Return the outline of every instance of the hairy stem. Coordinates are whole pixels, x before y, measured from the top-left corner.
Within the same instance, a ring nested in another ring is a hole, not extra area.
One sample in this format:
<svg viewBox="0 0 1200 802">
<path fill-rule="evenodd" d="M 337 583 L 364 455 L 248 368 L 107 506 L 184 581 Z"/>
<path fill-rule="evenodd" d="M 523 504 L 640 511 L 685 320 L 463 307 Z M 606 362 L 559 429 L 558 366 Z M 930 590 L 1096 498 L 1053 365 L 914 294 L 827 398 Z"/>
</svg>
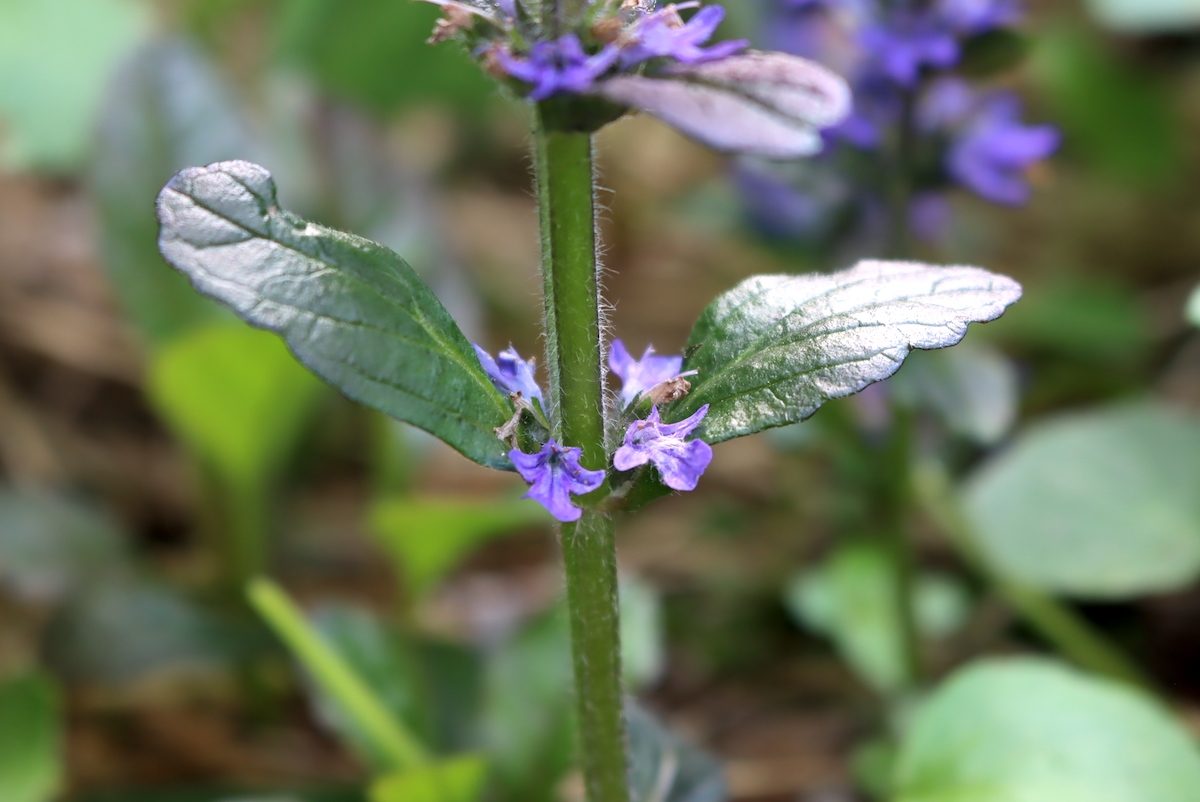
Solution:
<svg viewBox="0 0 1200 802">
<path fill-rule="evenodd" d="M 592 470 L 605 470 L 608 460 L 604 439 L 604 409 L 599 287 L 597 278 L 592 143 L 590 134 L 557 130 L 549 121 L 545 106 L 540 110 L 535 149 L 541 231 L 545 318 L 553 434 L 560 444 L 582 448 L 581 465 Z M 561 534 L 566 574 L 582 763 L 589 802 L 628 802 L 614 530 L 610 516 L 591 506 L 607 492 L 603 489 L 576 500 L 586 508 L 579 522 L 563 524 Z"/>
</svg>

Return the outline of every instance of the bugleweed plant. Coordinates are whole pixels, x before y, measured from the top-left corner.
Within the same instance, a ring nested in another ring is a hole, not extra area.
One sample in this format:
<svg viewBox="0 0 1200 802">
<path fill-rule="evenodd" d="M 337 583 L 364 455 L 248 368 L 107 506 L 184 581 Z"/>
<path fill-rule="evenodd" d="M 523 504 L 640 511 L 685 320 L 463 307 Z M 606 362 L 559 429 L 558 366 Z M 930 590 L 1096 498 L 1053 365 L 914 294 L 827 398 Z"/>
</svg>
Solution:
<svg viewBox="0 0 1200 802">
<path fill-rule="evenodd" d="M 628 802 L 630 794 L 618 631 L 615 518 L 667 493 L 697 488 L 719 442 L 807 419 L 827 400 L 852 394 L 895 373 L 911 349 L 948 347 L 962 339 L 969 323 L 995 320 L 1022 292 L 1013 280 L 973 267 L 938 267 L 908 262 L 866 261 L 837 274 L 752 276 L 711 302 L 697 323 L 681 356 L 658 356 L 648 347 L 639 359 L 606 329 L 598 277 L 593 136 L 598 129 L 630 112 L 644 111 L 718 151 L 790 160 L 818 152 L 822 130 L 850 114 L 849 90 L 841 79 L 815 64 L 791 55 L 750 51 L 742 41 L 709 42 L 722 18 L 722 8 L 691 2 L 657 8 L 651 0 L 433 0 L 446 12 L 432 38 L 461 40 L 498 81 L 531 104 L 542 249 L 546 384 L 538 382 L 534 363 L 509 348 L 494 355 L 468 341 L 432 292 L 400 257 L 381 245 L 301 219 L 278 206 L 273 178 L 260 166 L 238 160 L 185 169 L 159 194 L 160 251 L 203 292 L 227 304 L 250 324 L 279 333 L 303 364 L 354 399 L 428 431 L 480 465 L 517 472 L 530 484 L 528 495 L 561 522 L 582 767 L 589 802 Z M 606 367 L 620 382 L 619 392 L 606 390 Z"/>
</svg>

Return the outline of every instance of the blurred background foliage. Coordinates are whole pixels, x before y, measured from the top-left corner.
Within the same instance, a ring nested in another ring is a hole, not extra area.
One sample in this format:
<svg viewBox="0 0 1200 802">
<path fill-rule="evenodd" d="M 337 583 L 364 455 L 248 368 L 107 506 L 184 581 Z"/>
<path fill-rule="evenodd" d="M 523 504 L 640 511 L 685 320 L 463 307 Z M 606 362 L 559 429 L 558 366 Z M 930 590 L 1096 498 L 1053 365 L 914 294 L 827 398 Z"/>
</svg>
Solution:
<svg viewBox="0 0 1200 802">
<path fill-rule="evenodd" d="M 538 352 L 537 244 L 523 104 L 500 95 L 461 51 L 424 45 L 438 9 L 406 0 L 0 0 L 0 799 L 147 802 L 389 802 L 581 799 L 571 764 L 570 676 L 555 547 L 543 510 L 518 498 L 523 484 L 460 459 L 431 438 L 347 402 L 304 371 L 273 336 L 245 328 L 193 291 L 156 253 L 153 197 L 178 168 L 230 158 L 254 159 L 275 173 L 287 209 L 388 244 L 422 273 L 472 340 Z M 999 790 L 983 802 L 1012 800 L 1005 787 L 1065 788 L 1030 756 L 1068 740 L 1081 745 L 1058 770 L 1089 779 L 1054 798 L 1096 800 L 1131 777 L 1119 756 L 1144 746 L 1163 787 L 1113 799 L 1190 800 L 1200 794 L 1194 741 L 1200 717 L 1200 13 L 1191 0 L 1030 1 L 1019 65 L 1004 77 L 1064 138 L 1058 155 L 1032 168 L 1033 202 L 1015 211 L 955 195 L 952 226 L 918 250 L 929 261 L 977 264 L 1020 279 L 1026 297 L 997 323 L 974 329 L 962 349 L 916 354 L 893 380 L 830 406 L 807 423 L 718 447 L 702 493 L 668 499 L 623 524 L 620 540 L 627 677 L 649 708 L 722 760 L 734 800 L 944 800 L 966 765 Z M 614 329 L 633 350 L 677 351 L 707 300 L 749 274 L 837 269 L 861 251 L 809 243 L 763 223 L 729 163 L 647 119 L 625 119 L 600 134 L 607 277 Z M 880 521 L 900 519 L 915 541 L 917 618 L 927 679 L 995 654 L 956 674 L 913 714 Z M 634 710 L 635 787 L 651 789 L 667 756 L 680 771 L 663 800 L 713 800 L 713 760 Z M 729 34 L 761 39 L 759 3 L 730 0 Z M 286 586 L 304 614 L 273 585 L 254 596 L 268 629 L 244 596 L 245 581 L 266 572 Z M 420 743 L 416 769 L 393 739 L 396 723 Z"/>
</svg>

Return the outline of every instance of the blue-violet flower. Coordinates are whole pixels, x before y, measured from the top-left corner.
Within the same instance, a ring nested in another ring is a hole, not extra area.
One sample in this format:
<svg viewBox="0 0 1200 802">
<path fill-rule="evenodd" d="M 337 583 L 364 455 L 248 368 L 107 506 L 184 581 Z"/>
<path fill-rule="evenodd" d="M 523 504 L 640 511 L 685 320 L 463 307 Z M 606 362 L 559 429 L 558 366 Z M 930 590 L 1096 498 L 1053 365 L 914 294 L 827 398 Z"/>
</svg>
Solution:
<svg viewBox="0 0 1200 802">
<path fill-rule="evenodd" d="M 500 352 L 495 359 L 478 345 L 472 344 L 481 363 L 495 387 L 508 394 L 519 392 L 527 399 L 535 398 L 544 403 L 542 392 L 535 379 L 534 372 L 536 363 L 535 359 L 523 360 L 513 346 Z"/>
<path fill-rule="evenodd" d="M 655 356 L 653 346 L 648 346 L 640 360 L 635 360 L 629 353 L 621 340 L 617 339 L 612 342 L 609 353 L 609 366 L 612 372 L 622 380 L 620 396 L 623 405 L 628 405 L 641 393 L 649 390 L 660 383 L 679 376 L 683 361 L 683 356 Z"/>
<path fill-rule="evenodd" d="M 683 23 L 674 7 L 669 6 L 643 18 L 630 37 L 630 43 L 622 49 L 620 56 L 621 65 L 627 68 L 655 58 L 670 58 L 680 63 L 693 64 L 723 59 L 745 49 L 750 43 L 746 40 L 731 40 L 721 42 L 706 48 L 701 46 L 712 37 L 726 14 L 721 6 L 708 6 L 697 12 L 687 23 Z"/>
<path fill-rule="evenodd" d="M 537 454 L 527 454 L 515 448 L 507 454 L 520 475 L 531 485 L 524 498 L 530 498 L 541 504 L 560 522 L 570 522 L 579 520 L 583 510 L 571 503 L 570 496 L 584 494 L 598 489 L 604 481 L 605 472 L 586 470 L 580 464 L 581 448 L 560 446 L 551 438 Z"/>
<path fill-rule="evenodd" d="M 705 405 L 691 416 L 677 423 L 663 424 L 656 405 L 647 419 L 632 423 L 626 433 L 625 442 L 614 455 L 614 467 L 622 471 L 627 471 L 649 462 L 654 464 L 666 485 L 676 490 L 689 491 L 695 488 L 700 477 L 712 460 L 712 447 L 701 439 L 685 440 L 699 425 L 710 407 Z"/>
<path fill-rule="evenodd" d="M 998 204 L 1021 205 L 1028 201 L 1031 191 L 1024 174 L 1031 165 L 1046 158 L 1056 150 L 1060 143 L 1060 134 L 1053 125 L 1024 125 L 1020 120 L 1020 101 L 1014 94 L 998 93 L 989 98 L 951 148 L 947 158 L 948 169 L 956 180 L 982 197 Z"/>
<path fill-rule="evenodd" d="M 555 40 L 535 43 L 526 59 L 510 55 L 505 48 L 496 48 L 495 57 L 502 68 L 510 75 L 534 86 L 527 97 L 534 101 L 544 100 L 559 92 L 583 93 L 591 90 L 595 81 L 612 67 L 621 55 L 620 49 L 612 43 L 591 56 L 586 53 L 578 36 L 574 34 L 567 34 Z"/>
</svg>

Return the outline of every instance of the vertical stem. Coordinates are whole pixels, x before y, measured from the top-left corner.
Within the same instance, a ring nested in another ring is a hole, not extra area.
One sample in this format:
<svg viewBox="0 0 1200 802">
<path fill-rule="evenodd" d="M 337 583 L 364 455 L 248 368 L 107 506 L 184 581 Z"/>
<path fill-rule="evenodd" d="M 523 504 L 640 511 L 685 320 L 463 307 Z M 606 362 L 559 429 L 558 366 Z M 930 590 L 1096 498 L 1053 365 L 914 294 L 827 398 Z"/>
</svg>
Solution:
<svg viewBox="0 0 1200 802">
<path fill-rule="evenodd" d="M 604 440 L 604 410 L 599 288 L 597 278 L 592 146 L 591 134 L 558 130 L 547 121 L 547 108 L 541 107 L 535 147 L 541 232 L 545 315 L 553 435 L 561 444 L 582 448 L 581 465 L 592 470 L 606 469 L 608 460 Z M 586 508 L 579 522 L 563 524 L 561 534 L 566 574 L 582 764 L 589 802 L 628 802 L 619 630 L 618 597 L 614 529 L 610 516 L 586 505 L 604 489 L 577 499 Z"/>
<path fill-rule="evenodd" d="M 912 464 L 915 421 L 912 411 L 895 402 L 892 406 L 893 430 L 885 461 L 886 478 L 884 491 L 884 535 L 895 575 L 895 603 L 899 620 L 903 663 L 906 669 L 907 690 L 918 688 L 924 676 L 924 664 L 916 612 L 916 554 L 907 526 L 912 492 Z"/>
</svg>

